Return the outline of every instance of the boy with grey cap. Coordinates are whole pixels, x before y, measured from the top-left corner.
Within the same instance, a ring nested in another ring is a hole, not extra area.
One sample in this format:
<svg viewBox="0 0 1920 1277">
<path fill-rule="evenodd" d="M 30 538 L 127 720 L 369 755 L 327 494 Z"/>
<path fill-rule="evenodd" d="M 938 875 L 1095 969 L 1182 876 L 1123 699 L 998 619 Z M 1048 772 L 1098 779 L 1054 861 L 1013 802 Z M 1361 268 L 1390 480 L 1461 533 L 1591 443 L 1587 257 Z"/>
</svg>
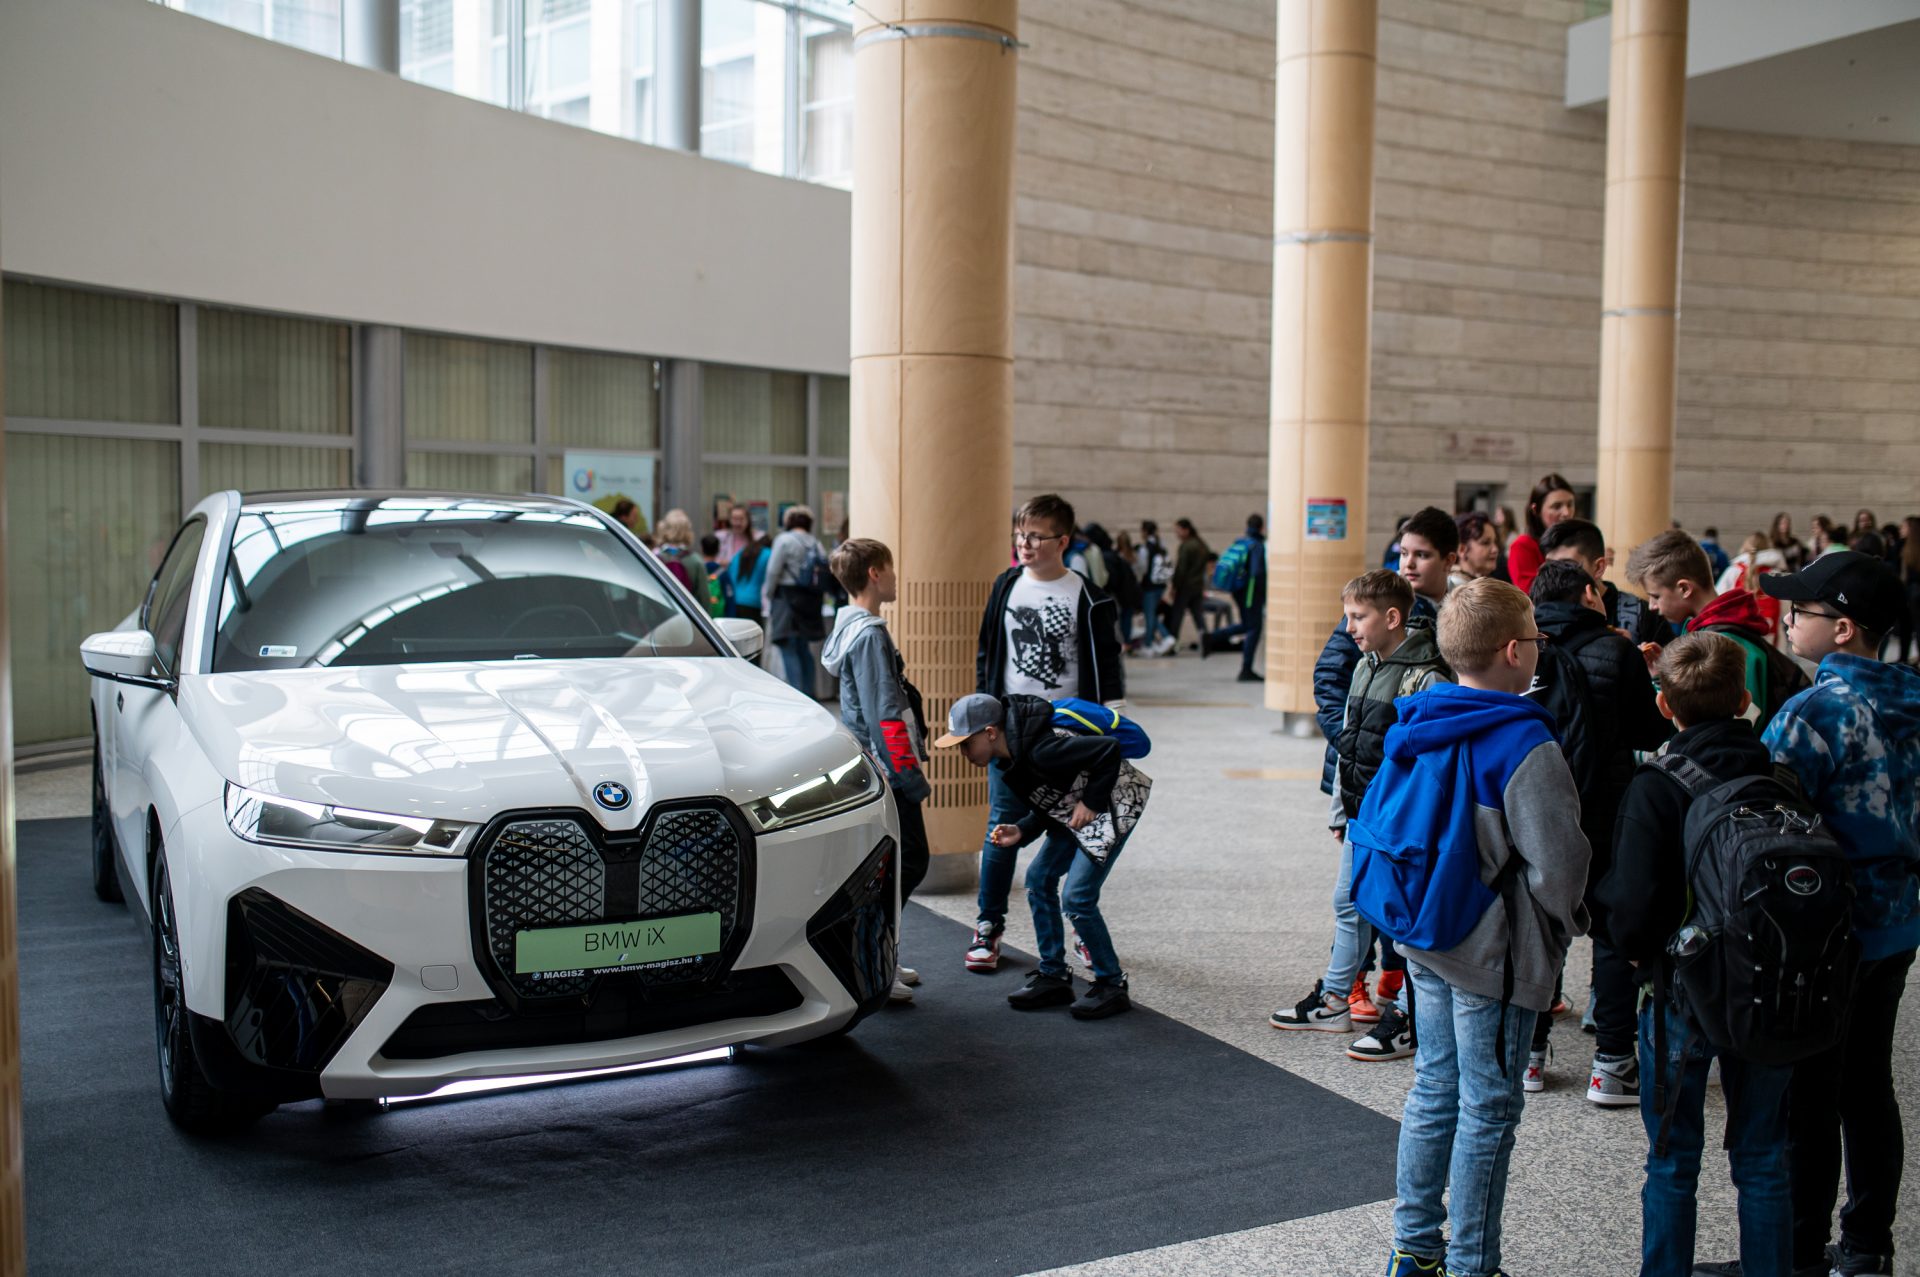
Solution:
<svg viewBox="0 0 1920 1277">
<path fill-rule="evenodd" d="M 996 824 L 988 834 L 995 847 L 1014 848 L 1047 834 L 1030 865 L 1025 881 L 1040 953 L 1040 966 L 1008 1000 L 1015 1009 L 1032 1010 L 1070 1004 L 1075 1019 L 1102 1019 L 1130 1008 L 1128 985 L 1098 903 L 1103 883 L 1144 809 L 1151 782 L 1120 755 L 1120 744 L 1111 736 L 1081 735 L 1054 728 L 1052 704 L 1040 698 L 1017 694 L 1003 699 L 979 692 L 954 702 L 946 734 L 934 743 L 939 748 L 957 747 L 971 764 L 984 768 L 999 762 L 1008 785 L 1030 809 L 1015 823 Z M 1088 950 L 1095 980 L 1077 999 L 1067 963 L 1063 906 Z"/>
</svg>

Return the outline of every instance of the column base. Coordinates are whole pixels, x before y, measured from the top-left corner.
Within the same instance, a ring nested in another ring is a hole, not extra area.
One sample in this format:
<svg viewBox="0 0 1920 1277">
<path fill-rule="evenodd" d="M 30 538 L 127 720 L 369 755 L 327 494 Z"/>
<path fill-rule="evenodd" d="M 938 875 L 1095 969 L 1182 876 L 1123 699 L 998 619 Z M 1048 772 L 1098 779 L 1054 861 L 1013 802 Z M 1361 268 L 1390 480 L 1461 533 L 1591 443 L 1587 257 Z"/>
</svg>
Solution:
<svg viewBox="0 0 1920 1277">
<path fill-rule="evenodd" d="M 979 852 L 975 851 L 931 855 L 928 873 L 916 890 L 916 894 L 934 894 L 943 895 L 966 894 L 974 892 L 978 886 Z"/>
</svg>

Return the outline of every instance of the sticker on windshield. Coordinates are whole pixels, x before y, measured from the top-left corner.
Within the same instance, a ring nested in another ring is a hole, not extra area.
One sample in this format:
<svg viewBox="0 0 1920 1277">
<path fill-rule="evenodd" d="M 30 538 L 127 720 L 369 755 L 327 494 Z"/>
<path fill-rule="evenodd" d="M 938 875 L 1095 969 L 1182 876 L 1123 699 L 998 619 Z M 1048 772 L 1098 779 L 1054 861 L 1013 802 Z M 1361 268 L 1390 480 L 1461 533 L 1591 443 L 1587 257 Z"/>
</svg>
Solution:
<svg viewBox="0 0 1920 1277">
<path fill-rule="evenodd" d="M 259 650 L 259 657 L 264 658 L 292 658 L 297 656 L 298 647 L 290 645 L 262 645 Z"/>
</svg>

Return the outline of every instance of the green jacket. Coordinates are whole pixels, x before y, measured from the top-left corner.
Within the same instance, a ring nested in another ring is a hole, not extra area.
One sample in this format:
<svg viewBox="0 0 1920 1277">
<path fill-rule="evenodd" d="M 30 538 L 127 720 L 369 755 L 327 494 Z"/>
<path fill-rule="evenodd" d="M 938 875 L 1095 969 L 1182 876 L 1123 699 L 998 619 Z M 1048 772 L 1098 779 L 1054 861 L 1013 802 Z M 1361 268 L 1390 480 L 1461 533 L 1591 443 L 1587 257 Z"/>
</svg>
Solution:
<svg viewBox="0 0 1920 1277">
<path fill-rule="evenodd" d="M 1197 533 L 1179 543 L 1169 587 L 1173 597 L 1203 594 L 1206 588 L 1207 562 L 1212 553 L 1206 542 Z"/>
</svg>

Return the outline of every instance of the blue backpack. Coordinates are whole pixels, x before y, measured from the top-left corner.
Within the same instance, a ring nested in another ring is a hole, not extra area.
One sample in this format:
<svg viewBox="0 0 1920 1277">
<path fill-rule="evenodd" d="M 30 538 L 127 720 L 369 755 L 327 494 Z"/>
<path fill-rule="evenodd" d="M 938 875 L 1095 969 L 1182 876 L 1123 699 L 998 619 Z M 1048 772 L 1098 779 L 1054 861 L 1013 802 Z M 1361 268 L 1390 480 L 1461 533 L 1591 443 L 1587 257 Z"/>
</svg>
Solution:
<svg viewBox="0 0 1920 1277">
<path fill-rule="evenodd" d="M 1213 587 L 1238 597 L 1248 590 L 1254 575 L 1254 555 L 1260 551 L 1260 543 L 1253 538 L 1243 536 L 1235 541 L 1218 557 L 1212 580 Z"/>
<path fill-rule="evenodd" d="M 1079 698 L 1062 698 L 1051 702 L 1053 710 L 1052 723 L 1054 727 L 1079 735 L 1110 736 L 1118 741 L 1122 758 L 1135 759 L 1146 757 L 1152 748 L 1149 737 L 1136 722 L 1099 703 Z"/>
</svg>

